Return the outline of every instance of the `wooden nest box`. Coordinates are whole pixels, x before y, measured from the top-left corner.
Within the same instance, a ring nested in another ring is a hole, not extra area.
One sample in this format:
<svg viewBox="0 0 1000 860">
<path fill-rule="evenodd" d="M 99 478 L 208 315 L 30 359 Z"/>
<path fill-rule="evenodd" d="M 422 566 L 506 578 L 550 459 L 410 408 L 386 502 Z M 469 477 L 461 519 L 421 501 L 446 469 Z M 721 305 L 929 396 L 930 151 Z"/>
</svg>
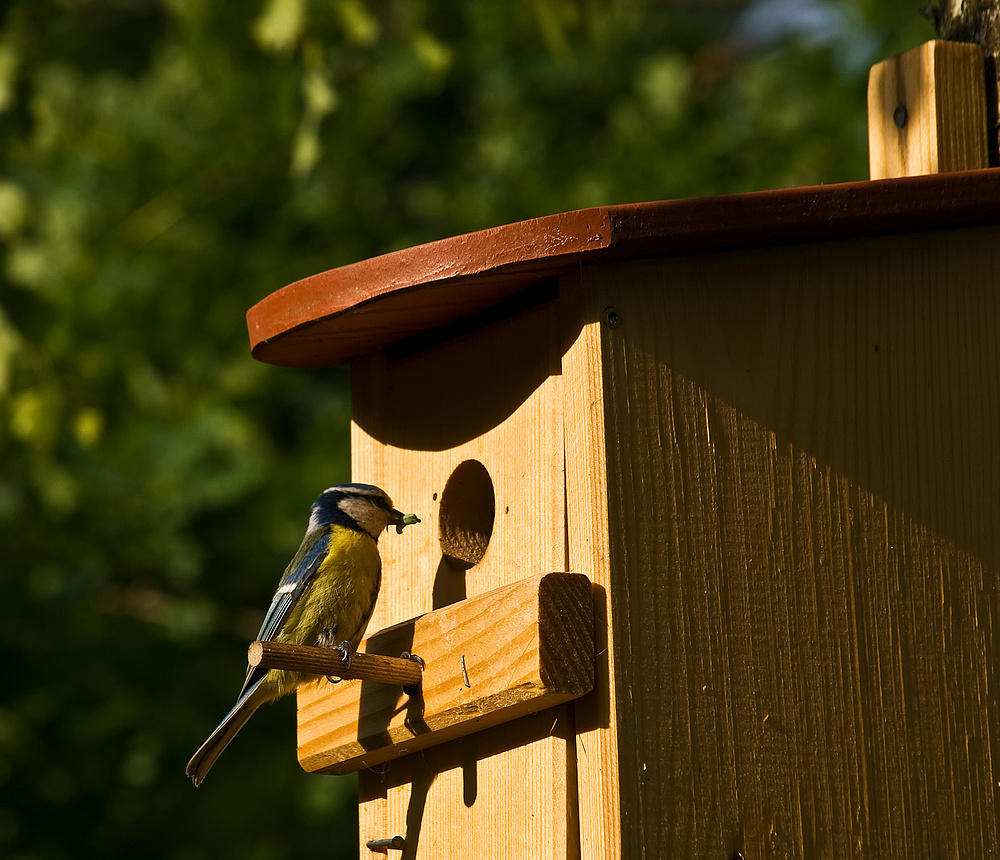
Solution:
<svg viewBox="0 0 1000 860">
<path fill-rule="evenodd" d="M 287 367 L 351 364 L 353 476 L 381 486 L 422 524 L 381 539 L 385 581 L 363 650 L 394 656 L 412 650 L 427 660 L 420 694 L 364 681 L 309 687 L 299 693 L 299 757 L 306 770 L 360 773 L 361 845 L 415 857 L 543 857 L 988 856 L 1000 849 L 1000 613 L 1000 174 L 978 170 L 716 198 L 605 207 L 539 218 L 389 254 L 310 277 L 266 297 L 248 316 L 254 356 Z"/>
</svg>

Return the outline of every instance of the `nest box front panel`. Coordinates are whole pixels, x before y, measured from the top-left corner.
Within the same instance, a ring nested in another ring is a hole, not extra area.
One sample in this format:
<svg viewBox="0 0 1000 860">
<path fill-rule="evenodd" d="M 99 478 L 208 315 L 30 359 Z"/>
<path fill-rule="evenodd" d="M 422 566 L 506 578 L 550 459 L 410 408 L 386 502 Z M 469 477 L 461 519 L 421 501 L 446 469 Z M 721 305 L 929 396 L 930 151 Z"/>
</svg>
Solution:
<svg viewBox="0 0 1000 860">
<path fill-rule="evenodd" d="M 679 856 L 847 854 L 988 856 L 1000 849 L 1000 760 L 998 753 L 1000 640 L 996 636 L 1000 558 L 1000 352 L 998 348 L 1000 227 L 983 227 L 588 267 L 582 274 L 601 333 L 607 462 L 612 657 L 623 856 L 666 844 Z"/>
<path fill-rule="evenodd" d="M 382 353 L 355 362 L 353 369 L 352 475 L 385 487 L 397 504 L 416 512 L 423 522 L 397 539 L 389 534 L 380 543 L 385 571 L 399 571 L 402 575 L 387 579 L 369 629 L 374 630 L 539 573 L 565 569 L 563 456 L 558 315 L 555 303 L 549 303 L 414 352 L 398 355 Z"/>
<path fill-rule="evenodd" d="M 419 525 L 382 537 L 383 585 L 368 633 L 545 572 L 566 570 L 564 477 L 558 308 L 552 301 L 412 351 L 385 352 L 358 360 L 353 365 L 354 418 L 352 438 L 352 477 L 384 487 L 397 505 L 422 517 Z M 495 856 L 531 856 L 542 847 L 555 856 L 567 855 L 567 816 L 575 773 L 568 765 L 575 750 L 564 709 L 555 709 L 442 745 L 361 773 L 361 841 L 404 833 L 408 847 L 420 842 L 420 856 L 452 856 L 457 832 L 466 844 L 505 845 Z"/>
</svg>

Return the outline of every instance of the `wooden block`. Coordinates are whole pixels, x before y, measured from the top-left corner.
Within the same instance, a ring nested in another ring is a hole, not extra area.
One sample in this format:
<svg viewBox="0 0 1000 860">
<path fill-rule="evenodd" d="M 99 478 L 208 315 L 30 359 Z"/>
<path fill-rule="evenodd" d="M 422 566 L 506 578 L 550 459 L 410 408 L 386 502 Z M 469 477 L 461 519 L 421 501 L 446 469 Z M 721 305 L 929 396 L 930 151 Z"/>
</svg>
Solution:
<svg viewBox="0 0 1000 860">
<path fill-rule="evenodd" d="M 984 60 L 981 47 L 971 44 L 934 40 L 872 67 L 868 90 L 870 169 L 871 179 L 878 179 L 968 170 L 988 167 Z"/>
<path fill-rule="evenodd" d="M 529 578 L 394 626 L 369 637 L 362 647 L 369 653 L 397 656 L 404 650 L 419 655 L 425 662 L 421 692 L 409 698 L 398 687 L 371 683 L 331 685 L 325 681 L 299 690 L 298 753 L 300 764 L 309 772 L 349 773 L 574 699 L 590 691 L 593 685 L 594 649 L 591 585 L 581 574 L 552 573 Z"/>
</svg>

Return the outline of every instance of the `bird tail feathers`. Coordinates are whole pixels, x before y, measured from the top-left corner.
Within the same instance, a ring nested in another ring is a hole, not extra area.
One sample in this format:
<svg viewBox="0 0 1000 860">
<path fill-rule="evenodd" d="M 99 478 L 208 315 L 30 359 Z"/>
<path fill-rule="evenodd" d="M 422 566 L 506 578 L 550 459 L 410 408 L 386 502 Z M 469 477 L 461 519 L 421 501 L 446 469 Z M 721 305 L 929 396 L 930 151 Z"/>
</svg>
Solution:
<svg viewBox="0 0 1000 860">
<path fill-rule="evenodd" d="M 240 696 L 236 704 L 209 737 L 194 754 L 188 763 L 185 774 L 192 779 L 195 786 L 199 786 L 216 761 L 236 735 L 260 706 L 271 698 L 261 687 L 262 678 L 250 685 Z"/>
</svg>

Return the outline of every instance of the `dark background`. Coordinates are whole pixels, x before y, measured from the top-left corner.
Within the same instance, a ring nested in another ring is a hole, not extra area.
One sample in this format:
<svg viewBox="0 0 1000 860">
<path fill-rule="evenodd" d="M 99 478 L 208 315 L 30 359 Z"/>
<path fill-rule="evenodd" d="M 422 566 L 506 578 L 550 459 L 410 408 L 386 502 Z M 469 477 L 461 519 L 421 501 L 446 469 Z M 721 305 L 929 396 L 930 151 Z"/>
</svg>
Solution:
<svg viewBox="0 0 1000 860">
<path fill-rule="evenodd" d="M 871 64 L 934 37 L 915 0 L 778 0 L 702 2 L 310 0 L 16 0 L 0 6 L 0 626 L 0 856 L 12 858 L 216 858 L 355 857 L 357 834 L 354 779 L 304 775 L 295 761 L 293 700 L 262 709 L 197 791 L 183 776 L 185 761 L 231 705 L 242 680 L 245 653 L 281 572 L 302 537 L 310 503 L 324 487 L 349 479 L 347 370 L 299 371 L 262 366 L 249 357 L 244 313 L 258 299 L 296 279 L 378 253 L 498 224 L 589 206 L 867 178 L 866 79 Z"/>
</svg>

